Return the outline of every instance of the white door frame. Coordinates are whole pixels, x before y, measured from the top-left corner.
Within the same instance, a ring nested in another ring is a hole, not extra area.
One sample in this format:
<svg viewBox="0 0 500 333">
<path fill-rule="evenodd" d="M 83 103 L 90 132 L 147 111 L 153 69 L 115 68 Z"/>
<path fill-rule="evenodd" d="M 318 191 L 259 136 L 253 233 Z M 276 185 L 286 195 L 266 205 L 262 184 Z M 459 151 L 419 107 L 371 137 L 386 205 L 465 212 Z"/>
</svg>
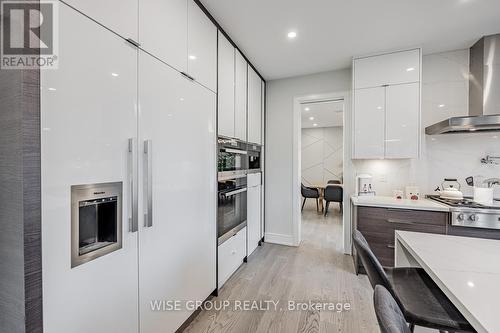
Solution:
<svg viewBox="0 0 500 333">
<path fill-rule="evenodd" d="M 352 144 L 352 124 L 351 91 L 342 91 L 330 93 L 308 95 L 294 98 L 293 122 L 293 153 L 292 176 L 292 183 L 294 191 L 293 196 L 293 209 L 292 213 L 293 231 L 293 241 L 295 246 L 300 245 L 301 239 L 301 196 L 300 192 L 301 176 L 301 153 L 300 149 L 301 135 L 301 104 L 305 102 L 312 102 L 324 100 L 344 100 L 344 115 L 343 120 L 344 124 L 343 137 L 343 167 L 344 189 L 343 199 L 344 203 L 343 224 L 343 248 L 345 254 L 351 254 L 351 236 L 350 197 L 353 192 L 353 183 L 354 175 L 351 158 Z"/>
</svg>

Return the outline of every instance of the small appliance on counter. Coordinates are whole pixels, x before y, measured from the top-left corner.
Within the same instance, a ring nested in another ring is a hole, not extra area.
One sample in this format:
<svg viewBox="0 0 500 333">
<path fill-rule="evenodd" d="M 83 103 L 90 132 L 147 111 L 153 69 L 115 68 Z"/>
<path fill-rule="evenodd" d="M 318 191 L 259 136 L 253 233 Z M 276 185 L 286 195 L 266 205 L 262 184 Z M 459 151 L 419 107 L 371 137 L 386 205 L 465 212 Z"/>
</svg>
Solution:
<svg viewBox="0 0 500 333">
<path fill-rule="evenodd" d="M 376 194 L 373 187 L 373 178 L 371 175 L 367 174 L 361 174 L 356 177 L 356 184 L 357 195 L 360 196 L 375 196 Z"/>
</svg>

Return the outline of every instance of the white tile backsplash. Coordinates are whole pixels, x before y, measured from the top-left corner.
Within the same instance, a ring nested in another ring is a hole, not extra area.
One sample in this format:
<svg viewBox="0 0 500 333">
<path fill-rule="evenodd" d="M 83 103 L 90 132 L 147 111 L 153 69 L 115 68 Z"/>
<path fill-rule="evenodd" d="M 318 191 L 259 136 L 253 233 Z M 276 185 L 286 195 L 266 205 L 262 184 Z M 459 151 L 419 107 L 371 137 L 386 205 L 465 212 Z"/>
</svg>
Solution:
<svg viewBox="0 0 500 333">
<path fill-rule="evenodd" d="M 378 195 L 391 195 L 394 189 L 403 189 L 407 185 L 418 185 L 422 194 L 431 193 L 441 183 L 444 178 L 458 178 L 465 195 L 472 195 L 472 188 L 466 185 L 465 178 L 469 176 L 500 177 L 500 165 L 485 165 L 480 163 L 480 159 L 488 154 L 500 156 L 500 133 L 480 133 L 452 134 L 429 136 L 424 134 L 425 127 L 453 116 L 463 116 L 468 114 L 468 68 L 469 58 L 468 49 L 423 56 L 422 107 L 422 153 L 420 159 L 406 160 L 357 160 L 353 162 L 357 174 L 368 173 L 374 175 L 374 186 Z M 500 187 L 496 187 L 495 192 L 495 197 L 500 198 Z"/>
</svg>

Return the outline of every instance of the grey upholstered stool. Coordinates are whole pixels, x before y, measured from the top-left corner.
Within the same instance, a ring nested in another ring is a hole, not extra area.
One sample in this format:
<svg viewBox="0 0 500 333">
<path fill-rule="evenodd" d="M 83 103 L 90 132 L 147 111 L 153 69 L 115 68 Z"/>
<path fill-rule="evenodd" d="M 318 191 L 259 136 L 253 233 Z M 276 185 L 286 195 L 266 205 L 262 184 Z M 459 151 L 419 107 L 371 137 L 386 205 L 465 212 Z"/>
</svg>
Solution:
<svg viewBox="0 0 500 333">
<path fill-rule="evenodd" d="M 422 268 L 409 267 L 387 268 L 383 268 L 371 250 L 364 236 L 357 229 L 353 233 L 353 241 L 357 252 L 366 271 L 372 287 L 378 285 L 382 285 L 392 294 L 402 311 L 406 320 L 410 325 L 412 332 L 415 325 L 436 329 L 441 331 L 454 332 L 476 332 L 472 327 L 441 290 L 427 274 Z"/>
<path fill-rule="evenodd" d="M 392 296 L 387 290 L 386 288 L 380 285 L 376 285 L 374 291 L 374 306 L 381 333 L 409 333 L 411 332 L 401 310 Z"/>
</svg>

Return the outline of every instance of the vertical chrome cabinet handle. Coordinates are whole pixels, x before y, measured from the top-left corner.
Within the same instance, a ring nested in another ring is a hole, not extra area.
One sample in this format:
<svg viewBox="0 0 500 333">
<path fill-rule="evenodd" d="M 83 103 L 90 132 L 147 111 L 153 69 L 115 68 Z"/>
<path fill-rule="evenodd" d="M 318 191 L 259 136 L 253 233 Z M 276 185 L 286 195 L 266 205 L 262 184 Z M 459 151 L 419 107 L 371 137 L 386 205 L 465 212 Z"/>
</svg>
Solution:
<svg viewBox="0 0 500 333">
<path fill-rule="evenodd" d="M 129 232 L 138 232 L 138 205 L 137 190 L 135 185 L 136 175 L 136 158 L 135 154 L 136 148 L 136 138 L 128 138 L 129 175 L 129 187 L 130 191 L 129 198 L 130 205 L 129 220 Z"/>
<path fill-rule="evenodd" d="M 153 223 L 152 192 L 152 140 L 144 140 L 144 180 L 146 204 L 145 206 L 146 210 L 144 214 L 145 221 L 144 224 L 145 227 L 152 227 Z"/>
</svg>

